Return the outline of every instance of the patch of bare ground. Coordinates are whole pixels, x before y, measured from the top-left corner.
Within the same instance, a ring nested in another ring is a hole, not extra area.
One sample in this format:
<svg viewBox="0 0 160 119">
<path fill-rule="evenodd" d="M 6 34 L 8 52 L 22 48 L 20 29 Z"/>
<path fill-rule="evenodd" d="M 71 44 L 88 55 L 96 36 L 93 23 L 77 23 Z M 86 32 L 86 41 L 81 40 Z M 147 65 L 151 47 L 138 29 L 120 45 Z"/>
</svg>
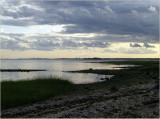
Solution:
<svg viewBox="0 0 160 119">
<path fill-rule="evenodd" d="M 138 84 L 140 85 L 133 86 L 129 88 L 122 88 L 115 92 L 111 92 L 102 88 L 98 90 L 91 90 L 85 91 L 88 93 L 71 93 L 61 96 L 51 98 L 47 100 L 24 106 L 16 108 L 5 110 L 2 113 L 2 117 L 19 118 L 17 117 L 26 118 L 79 118 L 131 118 L 158 118 L 159 114 L 159 97 L 158 90 L 153 90 L 150 88 L 154 86 L 154 84 Z"/>
</svg>

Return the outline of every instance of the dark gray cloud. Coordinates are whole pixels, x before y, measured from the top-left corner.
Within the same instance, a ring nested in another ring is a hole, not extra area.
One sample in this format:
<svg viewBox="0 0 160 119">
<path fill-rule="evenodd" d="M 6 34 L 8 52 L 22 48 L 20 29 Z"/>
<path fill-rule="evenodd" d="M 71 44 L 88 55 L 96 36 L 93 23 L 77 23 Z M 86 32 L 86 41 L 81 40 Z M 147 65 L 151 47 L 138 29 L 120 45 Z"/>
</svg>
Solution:
<svg viewBox="0 0 160 119">
<path fill-rule="evenodd" d="M 159 0 L 150 2 L 146 1 L 141 2 L 129 1 L 121 2 L 123 1 L 41 1 L 29 2 L 25 1 L 21 2 L 16 1 L 12 2 L 10 1 L 6 2 L 1 5 L 1 10 L 2 14 L 1 23 L 2 25 L 15 26 L 23 26 L 21 27 L 36 25 L 65 25 L 65 29 L 60 33 L 61 35 L 60 37 L 49 34 L 38 34 L 30 36 L 26 34 L 18 33 L 20 34 L 3 33 L 1 37 L 2 37 L 1 42 L 2 49 L 23 50 L 33 49 L 38 50 L 46 50 L 46 51 L 58 49 L 76 49 L 80 47 L 87 48 L 109 48 L 112 42 L 134 42 L 134 44 L 130 44 L 130 47 L 137 47 L 137 49 L 131 49 L 130 50 L 126 49 L 113 50 L 109 49 L 104 52 L 135 54 L 144 54 L 157 53 L 153 50 L 149 49 L 155 47 L 147 43 L 159 43 L 159 21 L 158 16 L 159 12 L 158 1 Z M 86 35 L 90 33 L 94 33 L 96 35 L 93 37 L 75 37 L 74 34 L 77 33 L 85 33 Z M 73 36 L 65 37 L 66 34 L 73 34 Z M 143 47 L 138 43 L 144 43 Z M 144 49 L 138 49 L 142 47 Z"/>
<path fill-rule="evenodd" d="M 89 47 L 93 47 L 106 48 L 110 46 L 110 43 L 102 42 L 97 42 L 99 41 L 95 42 L 88 42 L 90 43 L 86 42 L 84 42 L 83 41 L 82 46 Z"/>
<path fill-rule="evenodd" d="M 117 35 L 119 36 L 106 35 L 108 36 L 100 36 L 90 37 L 86 38 L 86 37 L 64 36 L 63 35 L 57 36 L 50 34 L 40 34 L 42 33 L 36 34 L 29 34 L 31 35 L 20 33 L 1 33 L 1 37 L 0 35 L 1 41 L 2 49 L 22 50 L 26 50 L 31 49 L 49 51 L 49 50 L 62 49 L 76 49 L 81 47 L 86 49 L 91 48 L 107 48 L 111 46 L 112 45 L 112 41 L 117 41 L 120 40 L 124 42 L 132 41 L 137 38 L 135 37 L 125 36 L 128 38 L 124 39 L 124 37 Z M 155 48 L 155 46 L 151 45 L 149 45 L 146 41 L 143 46 L 139 45 L 140 41 L 139 39 L 136 40 L 139 40 L 139 43 L 130 43 L 130 47 L 135 47 L 139 48 L 144 47 L 145 49 L 148 48 Z M 130 40 L 127 39 L 129 38 Z M 113 50 L 112 52 L 114 52 Z M 141 40 L 141 37 L 140 38 Z M 117 39 L 118 37 L 118 40 Z"/>
<path fill-rule="evenodd" d="M 30 18 L 35 16 L 33 15 L 40 14 L 38 13 L 42 11 L 41 10 L 37 8 L 37 9 L 32 8 L 32 6 L 22 5 L 24 6 L 19 6 L 18 8 L 14 9 L 6 8 L 5 10 L 3 7 L 2 11 L 2 15 L 4 16 L 8 16 L 13 18 L 14 19 L 25 18 L 29 17 Z"/>
<path fill-rule="evenodd" d="M 148 43 L 144 43 L 144 45 L 143 46 L 147 48 L 155 48 L 155 46 L 153 45 L 149 45 Z"/>
<path fill-rule="evenodd" d="M 105 42 L 101 42 L 94 40 L 91 41 L 90 39 L 88 40 L 84 39 L 79 40 L 79 38 L 75 39 L 77 38 L 71 39 L 73 38 L 68 38 L 56 36 L 48 36 L 45 34 L 34 34 L 30 36 L 28 36 L 25 34 L 16 34 L 2 33 L 1 37 L 0 35 L 1 41 L 2 49 L 21 50 L 26 50 L 33 49 L 38 50 L 49 51 L 57 49 L 64 49 L 62 50 L 69 49 L 76 49 L 81 47 L 86 49 L 87 48 L 89 47 L 94 48 L 105 48 L 109 47 L 111 43 Z"/>
<path fill-rule="evenodd" d="M 148 43 L 144 43 L 143 46 L 143 47 L 148 48 L 155 48 L 155 46 L 153 45 L 149 45 Z M 130 47 L 142 47 L 140 44 L 136 43 L 134 44 L 130 43 Z"/>
<path fill-rule="evenodd" d="M 137 43 L 133 44 L 131 42 L 130 47 L 143 47 L 141 45 Z"/>
<path fill-rule="evenodd" d="M 59 43 L 53 43 L 52 41 L 44 40 L 37 40 L 39 41 L 32 42 L 31 47 L 31 49 L 39 50 L 46 51 L 50 51 L 56 49 L 58 49 L 60 45 Z"/>
<path fill-rule="evenodd" d="M 124 1 L 126 2 L 116 1 L 112 2 L 102 1 L 72 1 L 68 2 L 64 1 L 54 1 L 22 2 L 10 2 L 2 7 L 2 15 L 13 18 L 11 19 L 2 19 L 2 24 L 7 25 L 24 26 L 37 25 L 51 24 L 49 25 L 58 24 L 65 24 L 67 25 L 66 30 L 62 33 L 88 33 L 107 34 L 111 34 L 141 36 L 151 37 L 147 42 L 154 41 L 158 42 L 159 25 L 158 14 L 159 9 L 158 4 L 158 0 L 157 1 L 147 2 L 143 1 L 143 2 Z M 74 24 L 69 26 L 67 24 L 68 24 Z"/>
<path fill-rule="evenodd" d="M 18 41 L 18 40 L 7 38 L 5 38 L 1 37 L 1 49 L 7 49 L 16 50 L 20 50 L 21 51 L 30 49 L 30 48 L 25 46 L 24 44 L 23 46 L 23 42 Z M 26 44 L 25 40 L 24 42 Z M 6 39 L 7 39 L 7 40 L 6 41 Z"/>
</svg>

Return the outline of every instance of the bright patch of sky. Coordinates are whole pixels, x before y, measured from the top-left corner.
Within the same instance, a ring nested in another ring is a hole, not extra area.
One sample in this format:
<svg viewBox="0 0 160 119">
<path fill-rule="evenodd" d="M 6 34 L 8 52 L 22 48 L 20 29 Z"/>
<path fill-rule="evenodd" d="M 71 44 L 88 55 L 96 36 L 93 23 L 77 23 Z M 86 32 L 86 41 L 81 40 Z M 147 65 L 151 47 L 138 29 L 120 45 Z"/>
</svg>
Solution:
<svg viewBox="0 0 160 119">
<path fill-rule="evenodd" d="M 63 27 L 66 25 L 39 25 L 25 26 L 26 27 L 22 26 L 15 26 L 1 25 L 2 32 L 11 33 L 46 33 L 57 32 L 61 32 L 61 31 L 65 29 Z"/>
</svg>

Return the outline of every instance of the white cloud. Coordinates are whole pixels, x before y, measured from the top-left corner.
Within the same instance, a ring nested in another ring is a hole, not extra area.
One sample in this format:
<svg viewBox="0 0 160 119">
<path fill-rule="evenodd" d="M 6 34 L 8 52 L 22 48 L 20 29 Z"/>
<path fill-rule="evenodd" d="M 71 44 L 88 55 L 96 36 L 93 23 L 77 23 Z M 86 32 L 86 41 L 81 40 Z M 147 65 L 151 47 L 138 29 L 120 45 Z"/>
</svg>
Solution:
<svg viewBox="0 0 160 119">
<path fill-rule="evenodd" d="M 110 8 L 111 7 L 107 5 L 106 7 L 105 5 L 105 9 L 107 12 L 114 13 L 114 11 Z"/>
<path fill-rule="evenodd" d="M 0 32 L 4 32 L 4 29 L 2 28 L 0 28 Z"/>
<path fill-rule="evenodd" d="M 152 6 L 151 6 L 147 9 L 151 12 L 156 12 L 156 8 Z"/>
<path fill-rule="evenodd" d="M 22 43 L 18 43 L 19 46 L 26 48 L 30 48 L 30 46 L 28 44 L 24 43 L 20 42 Z"/>
<path fill-rule="evenodd" d="M 107 52 L 108 53 L 117 53 L 130 54 L 153 54 L 157 53 L 157 51 L 149 49 L 143 48 L 141 48 L 137 47 L 136 49 L 130 48 L 118 47 L 120 48 L 114 49 L 107 49 L 106 48 L 105 53 Z"/>
</svg>

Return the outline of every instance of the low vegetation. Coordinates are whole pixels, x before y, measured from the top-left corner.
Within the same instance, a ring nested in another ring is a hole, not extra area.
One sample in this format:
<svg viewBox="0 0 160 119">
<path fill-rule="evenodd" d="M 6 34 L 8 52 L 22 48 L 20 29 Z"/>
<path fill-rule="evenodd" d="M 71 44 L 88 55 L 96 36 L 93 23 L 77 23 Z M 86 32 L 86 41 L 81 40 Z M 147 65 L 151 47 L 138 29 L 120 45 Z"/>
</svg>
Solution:
<svg viewBox="0 0 160 119">
<path fill-rule="evenodd" d="M 103 62 L 104 63 L 108 63 L 121 64 L 125 64 L 138 65 L 137 67 L 129 67 L 131 71 L 132 70 L 147 71 L 153 71 L 151 72 L 156 71 L 160 70 L 159 69 L 159 61 L 153 61 L 155 60 L 151 61 L 117 61 Z"/>
<path fill-rule="evenodd" d="M 108 62 L 101 62 L 99 63 L 104 63 L 105 66 L 105 63 L 122 64 L 126 65 L 124 64 L 138 65 L 134 67 L 123 68 L 120 70 L 111 70 L 99 69 L 87 70 L 71 71 L 69 72 L 76 73 L 92 73 L 96 74 L 111 75 L 115 75 L 110 79 L 106 78 L 105 80 L 107 81 L 103 82 L 100 82 L 96 84 L 89 84 L 87 85 L 91 85 L 89 86 L 93 88 L 93 87 L 96 88 L 100 87 L 107 88 L 110 90 L 112 90 L 112 87 L 116 87 L 117 89 L 122 88 L 133 86 L 133 85 L 144 84 L 158 82 L 159 80 L 159 61 L 112 61 Z"/>
<path fill-rule="evenodd" d="M 63 94 L 73 90 L 74 86 L 74 84 L 67 80 L 63 80 L 59 78 L 49 77 L 51 78 L 39 78 L 31 80 L 27 80 L 11 81 L 2 81 L 1 84 L 1 106 L 2 110 L 14 107 L 16 107 L 31 103 L 52 97 L 54 96 Z"/>
<path fill-rule="evenodd" d="M 68 72 L 77 73 L 91 73 L 107 75 L 115 75 L 110 79 L 105 78 L 103 82 L 92 83 L 90 84 L 74 84 L 70 82 L 69 81 L 51 77 L 52 78 L 40 78 L 32 80 L 10 81 L 2 81 L 1 84 L 1 92 L 2 90 L 1 97 L 1 102 L 2 110 L 14 107 L 22 106 L 23 105 L 32 103 L 55 96 L 67 93 L 82 94 L 86 94 L 90 92 L 94 92 L 100 90 L 110 90 L 111 92 L 115 92 L 119 90 L 121 88 L 125 88 L 127 91 L 127 87 L 140 84 L 147 84 L 157 82 L 159 81 L 159 61 L 116 61 L 112 62 L 103 62 L 105 66 L 105 63 L 123 64 L 127 64 L 138 65 L 135 67 L 129 67 L 127 70 L 126 68 L 119 70 L 114 70 L 97 69 L 99 70 L 93 69 L 74 71 L 70 71 Z"/>
</svg>

